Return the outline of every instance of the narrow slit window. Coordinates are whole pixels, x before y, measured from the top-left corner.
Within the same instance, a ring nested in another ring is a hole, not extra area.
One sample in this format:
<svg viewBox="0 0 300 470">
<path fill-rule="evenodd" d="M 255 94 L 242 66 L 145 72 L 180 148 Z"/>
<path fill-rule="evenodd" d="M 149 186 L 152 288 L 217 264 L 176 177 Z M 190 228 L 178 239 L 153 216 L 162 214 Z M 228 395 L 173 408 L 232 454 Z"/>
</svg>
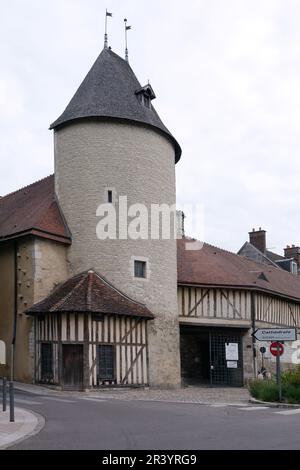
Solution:
<svg viewBox="0 0 300 470">
<path fill-rule="evenodd" d="M 98 345 L 98 383 L 104 380 L 111 381 L 115 381 L 115 347 L 112 345 Z"/>
<path fill-rule="evenodd" d="M 41 382 L 45 383 L 49 383 L 53 382 L 53 353 L 52 344 L 50 343 L 42 343 L 41 346 Z"/>
<path fill-rule="evenodd" d="M 137 278 L 146 278 L 146 263 L 145 261 L 135 260 L 134 265 L 134 276 Z"/>
<path fill-rule="evenodd" d="M 108 190 L 107 194 L 108 202 L 108 203 L 112 203 L 113 201 L 113 194 L 112 190 Z"/>
</svg>

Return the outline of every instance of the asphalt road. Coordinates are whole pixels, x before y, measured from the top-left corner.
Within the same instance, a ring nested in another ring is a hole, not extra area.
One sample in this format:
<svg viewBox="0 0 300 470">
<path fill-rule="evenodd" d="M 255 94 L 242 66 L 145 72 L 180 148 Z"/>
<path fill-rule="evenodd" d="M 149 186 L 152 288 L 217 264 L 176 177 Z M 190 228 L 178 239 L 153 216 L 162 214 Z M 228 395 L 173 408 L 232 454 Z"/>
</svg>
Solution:
<svg viewBox="0 0 300 470">
<path fill-rule="evenodd" d="M 40 433 L 11 448 L 29 450 L 89 450 L 133 450 L 138 449 L 151 450 L 172 449 L 176 450 L 215 449 L 253 450 L 258 449 L 300 449 L 300 410 L 293 410 L 289 413 L 282 409 L 262 408 L 251 406 L 224 406 L 157 402 L 125 401 L 109 399 L 104 400 L 70 396 L 39 395 L 16 391 L 16 405 L 36 411 L 46 418 L 46 425 Z"/>
</svg>

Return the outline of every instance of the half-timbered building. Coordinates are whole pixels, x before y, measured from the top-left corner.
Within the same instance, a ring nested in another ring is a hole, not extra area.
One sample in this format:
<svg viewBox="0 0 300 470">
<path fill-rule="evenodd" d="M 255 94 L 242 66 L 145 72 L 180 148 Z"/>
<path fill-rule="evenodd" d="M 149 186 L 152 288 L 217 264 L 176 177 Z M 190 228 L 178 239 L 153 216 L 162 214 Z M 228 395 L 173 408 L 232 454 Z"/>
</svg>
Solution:
<svg viewBox="0 0 300 470">
<path fill-rule="evenodd" d="M 243 385 L 247 379 L 256 375 L 262 361 L 260 347 L 269 345 L 262 343 L 256 343 L 251 334 L 257 327 L 276 327 L 287 326 L 300 329 L 300 278 L 277 267 L 255 262 L 205 243 L 200 250 L 186 249 L 188 244 L 194 241 L 187 239 L 178 240 L 178 313 L 181 337 L 181 367 L 183 381 L 194 383 L 209 383 L 213 385 Z M 287 344 L 283 361 L 287 366 L 292 365 L 293 345 L 296 349 L 297 344 Z M 264 364 L 272 370 L 274 366 L 270 355 L 267 351 Z M 230 354 L 230 345 L 237 350 Z"/>
<path fill-rule="evenodd" d="M 122 386 L 135 385 L 149 385 L 148 357 L 147 321 L 154 318 L 153 314 L 142 304 L 131 299 L 111 285 L 108 281 L 92 270 L 78 275 L 68 280 L 61 285 L 48 297 L 28 310 L 27 314 L 34 317 L 35 356 L 35 381 L 41 383 L 61 386 L 66 390 L 79 390 L 106 385 Z"/>
<path fill-rule="evenodd" d="M 233 385 L 242 386 L 247 378 L 256 375 L 260 359 L 258 348 L 251 336 L 253 329 L 261 325 L 300 327 L 300 277 L 289 273 L 272 263 L 259 263 L 205 244 L 186 249 L 191 240 L 164 236 L 163 230 L 155 237 L 144 235 L 131 237 L 118 226 L 113 237 L 99 237 L 97 228 L 108 207 L 116 212 L 115 222 L 122 220 L 120 196 L 125 196 L 129 207 L 143 206 L 150 215 L 153 206 L 174 208 L 176 203 L 175 166 L 181 156 L 181 149 L 177 141 L 160 119 L 152 103 L 156 97 L 150 84 L 142 87 L 128 62 L 113 52 L 106 45 L 61 116 L 51 125 L 54 135 L 55 173 L 33 184 L 0 198 L 0 338 L 7 344 L 7 365 L 0 365 L 0 375 L 10 375 L 20 381 L 40 383 L 70 389 L 117 386 L 135 386 L 178 387 L 183 382 Z"/>
</svg>

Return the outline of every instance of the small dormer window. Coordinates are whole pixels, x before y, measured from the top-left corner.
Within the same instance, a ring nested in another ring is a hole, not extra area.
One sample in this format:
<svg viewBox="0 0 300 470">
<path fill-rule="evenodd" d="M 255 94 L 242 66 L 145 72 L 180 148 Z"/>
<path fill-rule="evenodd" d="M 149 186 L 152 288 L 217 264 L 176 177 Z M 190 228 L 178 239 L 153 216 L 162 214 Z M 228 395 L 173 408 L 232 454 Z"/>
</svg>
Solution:
<svg viewBox="0 0 300 470">
<path fill-rule="evenodd" d="M 150 84 L 149 84 L 145 86 L 136 91 L 135 93 L 137 96 L 141 104 L 149 109 L 151 109 L 151 101 L 156 98 L 155 94 Z"/>
<path fill-rule="evenodd" d="M 147 108 L 151 108 L 151 101 L 149 96 L 145 95 L 143 96 L 144 104 Z"/>
</svg>

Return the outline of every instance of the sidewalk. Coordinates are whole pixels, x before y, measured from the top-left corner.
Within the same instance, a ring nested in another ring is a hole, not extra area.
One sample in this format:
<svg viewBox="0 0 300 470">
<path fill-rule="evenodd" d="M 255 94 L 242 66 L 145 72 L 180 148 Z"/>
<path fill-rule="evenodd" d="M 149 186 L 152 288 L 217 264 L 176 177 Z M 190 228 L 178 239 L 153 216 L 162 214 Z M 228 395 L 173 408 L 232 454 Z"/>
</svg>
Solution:
<svg viewBox="0 0 300 470">
<path fill-rule="evenodd" d="M 19 408 L 15 408 L 15 422 L 10 424 L 9 417 L 9 405 L 8 407 L 8 411 L 2 413 L 2 408 L 0 411 L 0 450 L 5 449 L 37 433 L 42 429 L 45 423 L 44 418 L 41 416 L 28 410 L 23 409 Z"/>
<path fill-rule="evenodd" d="M 135 388 L 128 388 L 118 389 L 114 388 L 102 389 L 97 390 L 93 389 L 86 392 L 75 392 L 57 391 L 43 386 L 26 384 L 16 383 L 15 388 L 23 391 L 41 395 L 72 396 L 82 397 L 86 396 L 105 399 L 114 399 L 128 401 L 133 401 L 137 400 L 144 401 L 159 401 L 179 403 L 210 404 L 218 404 L 243 405 L 249 402 L 250 396 L 246 387 L 242 388 L 232 387 L 218 387 L 214 388 L 208 387 L 200 387 L 192 386 L 179 389 L 168 389 L 170 390 L 143 388 L 139 389 Z"/>
<path fill-rule="evenodd" d="M 131 400 L 150 401 L 159 401 L 177 403 L 184 403 L 212 405 L 243 405 L 248 403 L 250 398 L 247 388 L 224 388 L 196 387 L 187 387 L 175 390 L 143 389 L 112 390 L 90 391 L 90 397 L 106 398 L 133 401 Z"/>
</svg>

